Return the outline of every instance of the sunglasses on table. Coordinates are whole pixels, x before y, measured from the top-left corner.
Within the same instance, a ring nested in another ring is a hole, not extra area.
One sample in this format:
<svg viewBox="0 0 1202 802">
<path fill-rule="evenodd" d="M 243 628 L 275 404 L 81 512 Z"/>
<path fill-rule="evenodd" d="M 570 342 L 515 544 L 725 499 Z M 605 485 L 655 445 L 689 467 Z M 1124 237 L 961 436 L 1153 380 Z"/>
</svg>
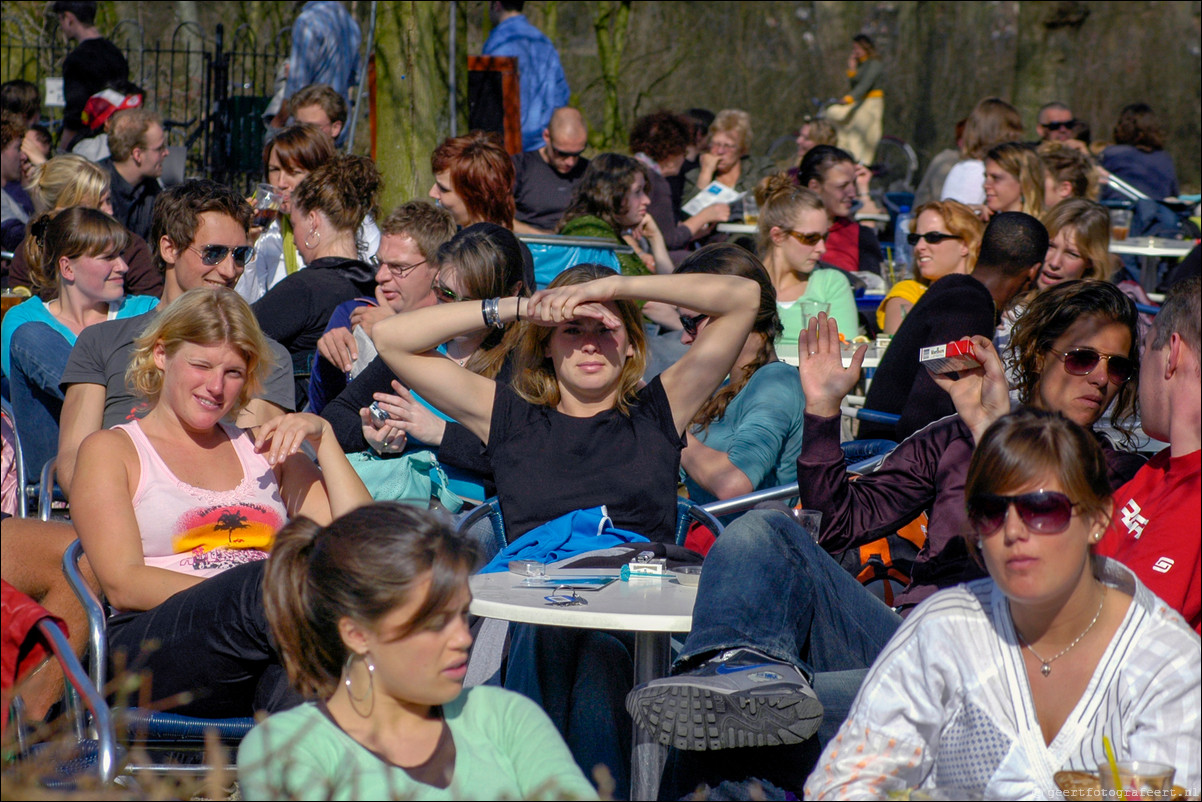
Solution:
<svg viewBox="0 0 1202 802">
<path fill-rule="evenodd" d="M 827 232 L 802 233 L 792 229 L 785 229 L 785 233 L 800 243 L 807 246 L 813 246 L 825 240 L 829 236 Z"/>
<path fill-rule="evenodd" d="M 417 263 L 407 265 L 383 262 L 376 256 L 372 256 L 370 260 L 371 266 L 377 270 L 382 266 L 386 267 L 393 276 L 399 279 L 405 278 L 408 274 L 421 265 L 426 264 L 428 260 L 423 260 Z"/>
<path fill-rule="evenodd" d="M 1124 356 L 1103 354 L 1091 348 L 1076 348 L 1063 353 L 1053 349 L 1048 349 L 1063 362 L 1066 372 L 1071 375 L 1082 376 L 1090 374 L 1094 371 L 1101 360 L 1106 360 L 1108 380 L 1117 385 L 1121 385 L 1131 379 L 1134 373 L 1134 364 L 1130 359 Z"/>
<path fill-rule="evenodd" d="M 680 315 L 679 318 L 684 331 L 690 336 L 697 337 L 698 329 L 702 322 L 710 317 L 706 314 L 699 314 L 694 316 L 690 316 Z"/>
<path fill-rule="evenodd" d="M 189 249 L 200 255 L 204 266 L 216 266 L 222 263 L 228 255 L 232 253 L 234 262 L 239 267 L 244 267 L 249 260 L 253 252 L 253 247 L 248 245 L 232 247 L 222 245 L 211 244 L 202 246 L 188 245 Z"/>
<path fill-rule="evenodd" d="M 908 244 L 912 247 L 916 246 L 920 241 L 924 240 L 931 245 L 936 245 L 946 240 L 958 240 L 962 237 L 941 232 L 928 232 L 924 234 L 911 233 L 907 235 L 906 239 Z"/>
<path fill-rule="evenodd" d="M 448 286 L 436 280 L 432 285 L 432 290 L 438 303 L 454 303 L 464 301 L 469 299 L 460 295 Z"/>
<path fill-rule="evenodd" d="M 1033 532 L 1040 534 L 1057 534 L 1066 530 L 1071 520 L 1074 504 L 1064 493 L 1040 490 L 1036 492 L 1017 495 L 976 494 L 968 499 L 967 509 L 969 521 L 976 533 L 983 537 L 996 533 L 1004 525 L 1009 508 L 1013 505 L 1024 525 Z"/>
<path fill-rule="evenodd" d="M 1060 122 L 1050 122 L 1042 124 L 1044 128 L 1050 131 L 1057 131 L 1063 129 L 1070 129 L 1077 124 L 1076 119 Z"/>
</svg>

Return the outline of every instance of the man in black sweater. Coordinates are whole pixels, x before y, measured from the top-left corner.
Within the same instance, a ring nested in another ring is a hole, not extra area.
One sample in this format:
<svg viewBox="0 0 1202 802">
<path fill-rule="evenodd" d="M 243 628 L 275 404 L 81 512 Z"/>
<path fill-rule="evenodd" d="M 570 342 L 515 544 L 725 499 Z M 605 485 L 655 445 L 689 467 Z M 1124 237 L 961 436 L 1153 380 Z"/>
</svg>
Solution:
<svg viewBox="0 0 1202 802">
<path fill-rule="evenodd" d="M 903 321 L 877 369 L 865 401 L 865 408 L 902 415 L 896 427 L 862 421 L 857 435 L 862 439 L 875 438 L 902 440 L 932 422 L 955 412 L 950 396 L 938 387 L 918 361 L 922 347 L 943 344 L 973 335 L 992 338 L 1000 313 L 1037 273 L 1048 251 L 1048 233 L 1038 219 L 1019 211 L 995 215 L 985 230 L 977 263 L 971 275 L 952 274 L 939 279 L 924 294 Z"/>
<path fill-rule="evenodd" d="M 62 133 L 60 139 L 59 150 L 69 152 L 72 141 L 84 127 L 81 114 L 89 98 L 112 81 L 127 81 L 129 76 L 129 67 L 124 54 L 110 41 L 102 37 L 95 25 L 97 3 L 93 0 L 55 0 L 51 9 L 57 16 L 61 31 L 67 40 L 76 40 L 79 44 L 65 58 L 62 71 L 65 101 Z"/>
</svg>

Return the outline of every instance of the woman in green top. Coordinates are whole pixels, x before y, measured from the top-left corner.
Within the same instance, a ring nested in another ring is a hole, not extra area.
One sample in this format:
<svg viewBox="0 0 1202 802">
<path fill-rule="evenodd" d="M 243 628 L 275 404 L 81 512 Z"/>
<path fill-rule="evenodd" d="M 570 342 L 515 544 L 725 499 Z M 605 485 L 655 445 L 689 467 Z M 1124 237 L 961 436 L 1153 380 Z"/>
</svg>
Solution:
<svg viewBox="0 0 1202 802">
<path fill-rule="evenodd" d="M 883 66 L 879 59 L 872 39 L 864 34 L 858 34 L 853 39 L 852 48 L 848 58 L 847 73 L 850 87 L 841 104 L 829 107 L 826 111 L 826 117 L 835 123 L 838 133 L 838 147 L 851 153 L 859 164 L 872 164 L 876 148 L 882 136 L 883 106 L 884 95 L 882 90 Z"/>
<path fill-rule="evenodd" d="M 830 221 L 822 199 L 811 190 L 798 187 L 789 175 L 782 173 L 765 179 L 755 191 L 761 212 L 758 224 L 758 246 L 759 254 L 776 290 L 777 300 L 783 331 L 776 344 L 781 353 L 793 358 L 796 354 L 798 335 L 805 325 L 804 310 L 824 311 L 840 322 L 840 333 L 850 341 L 857 333 L 858 312 L 850 284 L 841 269 L 821 266 L 819 261 L 825 250 L 825 240 Z M 825 304 L 827 308 L 808 306 L 806 302 Z"/>
<path fill-rule="evenodd" d="M 471 638 L 466 619 L 471 596 L 467 580 L 477 558 L 473 547 L 432 514 L 396 503 L 364 505 L 323 527 L 300 517 L 278 532 L 263 583 L 266 613 L 292 684 L 314 701 L 269 717 L 246 736 L 238 752 L 239 782 L 245 799 L 596 799 L 596 792 L 582 774 L 547 716 L 530 699 L 492 686 L 462 690 Z"/>
</svg>

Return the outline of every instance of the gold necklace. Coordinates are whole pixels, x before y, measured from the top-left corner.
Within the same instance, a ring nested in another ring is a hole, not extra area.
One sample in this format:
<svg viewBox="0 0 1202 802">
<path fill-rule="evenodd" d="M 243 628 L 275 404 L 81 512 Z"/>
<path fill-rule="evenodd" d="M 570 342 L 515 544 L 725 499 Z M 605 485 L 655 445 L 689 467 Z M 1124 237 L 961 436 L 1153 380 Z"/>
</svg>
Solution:
<svg viewBox="0 0 1202 802">
<path fill-rule="evenodd" d="M 1083 632 L 1064 649 L 1054 656 L 1048 659 L 1042 658 L 1022 635 L 1015 625 L 1015 633 L 1024 646 L 1041 662 L 1040 672 L 1045 678 L 1051 674 L 1051 663 L 1060 658 L 1078 644 L 1091 630 L 1099 619 L 1103 609 L 1107 586 L 1103 583 L 1101 598 L 1095 615 Z"/>
</svg>

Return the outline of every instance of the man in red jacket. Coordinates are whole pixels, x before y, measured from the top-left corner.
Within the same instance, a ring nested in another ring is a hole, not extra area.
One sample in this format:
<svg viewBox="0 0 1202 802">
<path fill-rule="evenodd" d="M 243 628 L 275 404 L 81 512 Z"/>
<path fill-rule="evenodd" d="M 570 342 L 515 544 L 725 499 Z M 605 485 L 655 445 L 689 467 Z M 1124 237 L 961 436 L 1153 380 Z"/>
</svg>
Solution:
<svg viewBox="0 0 1202 802">
<path fill-rule="evenodd" d="M 1113 519 L 1096 552 L 1125 563 L 1154 593 L 1179 612 L 1196 631 L 1202 631 L 1202 538 L 1200 534 L 1202 491 L 1202 372 L 1200 365 L 1200 303 L 1202 280 L 1195 277 L 1172 286 L 1147 336 L 1139 379 L 1139 398 L 1144 432 L 1156 439 L 1169 442 L 1169 447 L 1161 451 L 1116 492 Z"/>
</svg>

